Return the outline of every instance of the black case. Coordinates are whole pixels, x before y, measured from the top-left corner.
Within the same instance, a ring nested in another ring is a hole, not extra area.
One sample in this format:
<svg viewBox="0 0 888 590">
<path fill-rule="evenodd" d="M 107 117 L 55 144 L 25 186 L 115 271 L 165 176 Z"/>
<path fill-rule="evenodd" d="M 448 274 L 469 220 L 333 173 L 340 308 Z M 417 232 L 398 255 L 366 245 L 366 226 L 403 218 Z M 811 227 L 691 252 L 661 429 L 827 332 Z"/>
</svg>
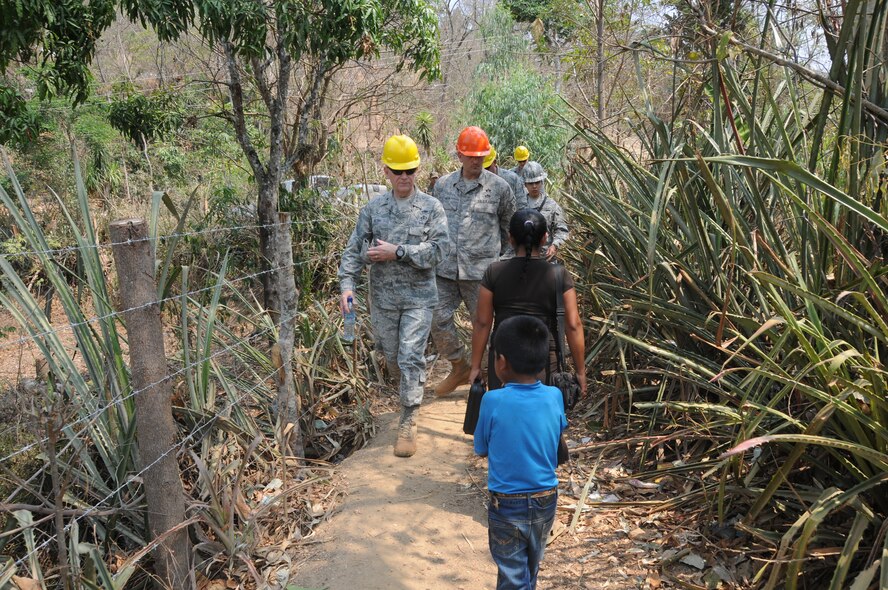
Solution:
<svg viewBox="0 0 888 590">
<path fill-rule="evenodd" d="M 486 391 L 486 384 L 479 378 L 474 381 L 471 386 L 469 392 L 463 426 L 463 430 L 465 434 L 473 435 L 476 427 L 479 416 L 482 398 Z"/>
</svg>

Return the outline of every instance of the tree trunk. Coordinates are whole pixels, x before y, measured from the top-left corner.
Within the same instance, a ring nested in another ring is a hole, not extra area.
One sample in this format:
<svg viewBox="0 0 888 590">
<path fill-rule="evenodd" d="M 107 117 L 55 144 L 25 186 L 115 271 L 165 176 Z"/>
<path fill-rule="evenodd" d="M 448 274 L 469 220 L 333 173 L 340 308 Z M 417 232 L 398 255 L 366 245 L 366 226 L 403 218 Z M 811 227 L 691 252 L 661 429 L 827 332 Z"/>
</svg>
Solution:
<svg viewBox="0 0 888 590">
<path fill-rule="evenodd" d="M 295 386 L 292 361 L 295 337 L 295 321 L 298 299 L 298 293 L 295 282 L 291 234 L 289 230 L 291 217 L 289 213 L 279 213 L 279 220 L 283 231 L 278 232 L 277 240 L 274 244 L 276 272 L 272 273 L 275 278 L 276 288 L 279 295 L 278 324 L 278 341 L 273 359 L 277 368 L 277 414 L 278 438 L 281 451 L 304 459 L 305 454 L 300 426 L 300 403 Z"/>
<path fill-rule="evenodd" d="M 171 410 L 172 388 L 167 370 L 160 310 L 157 300 L 157 289 L 147 225 L 144 220 L 129 219 L 113 222 L 110 229 L 114 257 L 119 278 L 121 297 L 131 357 L 132 385 L 138 394 L 134 395 L 137 443 L 147 506 L 147 516 L 151 537 L 157 544 L 152 553 L 155 564 L 159 587 L 181 589 L 192 588 L 190 569 L 191 545 L 186 529 L 180 526 L 185 520 L 185 497 L 176 457 L 176 441 L 177 429 Z"/>
<path fill-rule="evenodd" d="M 279 180 L 266 178 L 259 182 L 258 191 L 257 213 L 260 226 L 259 230 L 260 242 L 260 268 L 264 273 L 262 277 L 263 291 L 263 300 L 266 311 L 276 318 L 280 308 L 280 294 L 278 283 L 275 279 L 275 244 L 279 239 L 279 233 L 283 230 L 289 233 L 289 224 L 285 227 L 281 226 L 278 219 L 279 191 Z"/>
<path fill-rule="evenodd" d="M 604 73 L 605 67 L 604 44 L 605 4 L 605 0 L 598 0 L 598 10 L 596 26 L 596 87 L 597 117 L 599 124 L 603 123 L 605 115 L 604 102 Z"/>
</svg>

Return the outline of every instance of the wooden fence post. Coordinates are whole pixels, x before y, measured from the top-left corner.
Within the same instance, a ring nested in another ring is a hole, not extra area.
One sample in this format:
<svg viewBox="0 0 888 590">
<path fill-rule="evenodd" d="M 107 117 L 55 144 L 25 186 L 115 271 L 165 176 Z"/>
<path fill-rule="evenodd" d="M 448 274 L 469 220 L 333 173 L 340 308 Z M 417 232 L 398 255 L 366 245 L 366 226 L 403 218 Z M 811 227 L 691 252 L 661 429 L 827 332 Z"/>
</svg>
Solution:
<svg viewBox="0 0 888 590">
<path fill-rule="evenodd" d="M 172 388 L 168 376 L 155 274 L 147 223 L 139 218 L 114 221 L 110 226 L 113 253 L 119 279 L 124 319 L 128 337 L 133 389 L 138 392 L 134 397 L 137 441 L 148 512 L 148 522 L 152 541 L 164 535 L 152 552 L 161 587 L 180 589 L 191 588 L 191 545 L 185 527 L 165 535 L 185 521 L 185 498 L 176 456 L 176 428 L 171 409 Z"/>
<path fill-rule="evenodd" d="M 304 458 L 304 448 L 299 420 L 300 416 L 300 401 L 296 392 L 292 364 L 295 335 L 295 320 L 298 302 L 298 292 L 295 282 L 291 226 L 291 214 L 279 212 L 279 225 L 275 227 L 273 279 L 276 283 L 279 305 L 277 311 L 278 341 L 274 346 L 272 358 L 278 370 L 276 374 L 277 396 L 276 400 L 278 433 L 278 441 L 282 453 L 289 451 L 291 455 Z"/>
</svg>

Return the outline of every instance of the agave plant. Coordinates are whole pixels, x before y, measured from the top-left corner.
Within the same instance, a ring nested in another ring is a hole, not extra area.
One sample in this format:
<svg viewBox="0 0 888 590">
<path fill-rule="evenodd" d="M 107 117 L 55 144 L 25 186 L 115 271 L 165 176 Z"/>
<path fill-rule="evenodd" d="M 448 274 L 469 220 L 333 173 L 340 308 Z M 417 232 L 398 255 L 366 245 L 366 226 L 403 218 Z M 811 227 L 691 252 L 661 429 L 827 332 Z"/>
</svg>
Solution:
<svg viewBox="0 0 888 590">
<path fill-rule="evenodd" d="M 883 583 L 888 582 L 888 559 L 881 553 L 888 503 L 880 489 L 888 463 L 888 377 L 883 360 L 888 349 L 888 215 L 872 171 L 880 169 L 880 151 L 858 140 L 864 136 L 884 137 L 888 122 L 863 111 L 867 91 L 882 96 L 861 61 L 877 59 L 880 50 L 863 42 L 873 21 L 855 17 L 862 5 L 849 3 L 833 58 L 860 60 L 845 79 L 838 119 L 833 116 L 834 90 L 822 92 L 820 111 L 809 117 L 797 98 L 813 88 L 793 65 L 762 67 L 761 52 L 730 57 L 710 44 L 710 66 L 696 86 L 683 80 L 687 105 L 708 94 L 712 118 L 661 121 L 649 103 L 638 129 L 645 156 L 639 160 L 604 135 L 580 124 L 574 129 L 593 155 L 579 164 L 571 185 L 572 215 L 582 247 L 573 253 L 595 315 L 603 319 L 592 362 L 612 366 L 635 418 L 642 412 L 644 429 L 663 431 L 693 428 L 681 437 L 697 462 L 678 469 L 700 473 L 697 499 L 711 498 L 714 519 L 740 518 L 737 527 L 777 550 L 756 575 L 757 586 L 790 588 L 827 577 L 830 589 L 846 587 L 853 573 L 862 589 L 880 569 Z M 835 561 L 811 558 L 810 548 L 838 543 L 844 547 Z M 840 510 L 850 511 L 855 517 L 836 524 Z M 883 72 L 886 65 L 877 61 L 865 65 Z"/>
<path fill-rule="evenodd" d="M 106 246 L 99 244 L 84 182 L 74 153 L 78 211 L 69 211 L 60 198 L 57 203 L 77 242 L 61 252 L 51 247 L 4 153 L 4 162 L 14 190 L 11 195 L 0 188 L 0 199 L 48 279 L 67 324 L 56 328 L 44 307 L 5 257 L 0 257 L 0 302 L 13 316 L 47 362 L 49 376 L 35 401 L 49 430 L 36 432 L 34 442 L 11 454 L 39 453 L 38 468 L 6 499 L 7 503 L 40 502 L 50 511 L 60 506 L 74 512 L 50 523 L 23 509 L 13 514 L 20 531 L 13 540 L 5 535 L 0 551 L 8 552 L 0 567 L 0 586 L 20 574 L 44 584 L 61 576 L 90 588 L 121 588 L 150 582 L 146 576 L 136 574 L 138 563 L 150 550 L 135 438 L 134 397 L 128 367 L 128 349 L 114 300 Z M 182 266 L 175 253 L 187 223 L 190 198 L 179 213 L 167 194 L 153 195 L 149 225 L 157 262 L 158 298 L 180 341 L 168 352 L 174 389 L 174 413 L 181 427 L 181 437 L 170 451 L 179 454 L 183 480 L 193 495 L 190 520 L 200 541 L 196 548 L 203 572 L 241 561 L 253 568 L 251 552 L 257 548 L 257 514 L 273 519 L 284 502 L 261 508 L 246 519 L 241 508 L 247 476 L 260 481 L 286 476 L 286 464 L 274 441 L 273 376 L 277 372 L 267 349 L 276 336 L 275 325 L 241 282 L 255 274 L 229 278 L 227 255 L 216 270 L 201 273 L 210 283 L 193 284 L 188 266 Z M 369 351 L 346 353 L 338 339 L 336 320 L 318 303 L 300 313 L 299 354 L 295 360 L 302 401 L 304 428 L 316 455 L 325 459 L 363 442 L 369 429 L 364 398 L 369 383 L 355 377 Z M 163 205 L 173 214 L 176 228 L 169 238 L 159 235 Z M 78 254 L 77 268 L 67 268 L 58 261 L 72 251 Z M 110 571 L 111 552 L 128 556 L 114 574 Z M 287 489 L 286 495 L 309 488 L 313 478 Z M 75 336 L 73 348 L 59 335 L 67 329 Z M 316 267 L 327 255 L 296 263 Z"/>
</svg>

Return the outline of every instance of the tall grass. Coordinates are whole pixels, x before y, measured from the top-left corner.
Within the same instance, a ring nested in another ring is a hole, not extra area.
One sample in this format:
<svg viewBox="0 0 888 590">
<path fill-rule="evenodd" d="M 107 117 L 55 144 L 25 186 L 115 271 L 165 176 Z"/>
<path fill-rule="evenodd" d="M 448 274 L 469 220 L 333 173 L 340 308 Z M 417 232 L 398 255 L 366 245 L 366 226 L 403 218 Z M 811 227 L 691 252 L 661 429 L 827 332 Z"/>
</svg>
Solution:
<svg viewBox="0 0 888 590">
<path fill-rule="evenodd" d="M 809 115 L 798 96 L 819 92 L 789 67 L 772 66 L 758 55 L 726 56 L 711 43 L 709 69 L 683 81 L 687 105 L 708 94 L 712 109 L 708 118 L 692 118 L 661 121 L 648 103 L 638 135 L 645 152 L 640 160 L 588 125 L 578 125 L 575 132 L 593 155 L 579 164 L 571 188 L 572 216 L 582 248 L 574 249 L 575 264 L 602 328 L 591 362 L 616 372 L 616 394 L 632 427 L 660 431 L 692 429 L 672 459 L 682 459 L 681 476 L 694 472 L 697 492 L 687 497 L 707 503 L 712 520 L 733 523 L 773 552 L 761 562 L 754 583 L 764 587 L 846 587 L 857 574 L 861 589 L 880 571 L 883 584 L 888 582 L 888 553 L 881 552 L 888 508 L 884 486 L 888 464 L 888 373 L 885 366 L 888 339 L 888 206 L 881 197 L 882 146 L 862 138 L 884 138 L 887 122 L 863 111 L 863 98 L 883 95 L 872 79 L 872 69 L 884 73 L 880 36 L 865 43 L 873 22 L 862 17 L 862 3 L 849 3 L 833 59 L 857 59 L 858 69 L 841 76 L 845 96 L 820 91 L 820 109 Z M 841 546 L 836 558 L 814 557 L 813 547 Z M 886 8 L 881 5 L 875 22 L 884 23 Z M 641 460 L 647 467 L 654 455 L 642 453 Z"/>
<path fill-rule="evenodd" d="M 14 480 L 14 490 L 4 502 L 26 506 L 13 514 L 6 528 L 19 530 L 0 539 L 0 587 L 16 575 L 31 577 L 47 588 L 61 583 L 64 576 L 76 587 L 112 589 L 150 586 L 150 579 L 137 567 L 150 548 L 135 436 L 134 395 L 130 382 L 128 347 L 115 301 L 115 283 L 109 248 L 100 244 L 76 153 L 73 157 L 77 210 L 71 212 L 59 197 L 56 205 L 76 239 L 77 266 L 67 268 L 59 263 L 4 153 L 3 159 L 13 190 L 10 195 L 0 185 L 0 199 L 49 283 L 65 322 L 47 316 L 45 308 L 5 258 L 0 257 L 0 303 L 16 320 L 47 362 L 49 375 L 35 395 L 33 452 L 40 453 L 36 469 L 23 480 Z M 275 443 L 272 409 L 274 368 L 268 346 L 275 339 L 275 327 L 237 276 L 230 276 L 226 254 L 213 272 L 201 271 L 202 281 L 196 285 L 181 257 L 172 254 L 178 239 L 167 240 L 163 252 L 158 229 L 162 203 L 167 203 L 179 235 L 186 227 L 187 203 L 179 215 L 166 196 L 156 193 L 151 209 L 150 231 L 156 247 L 158 286 L 169 336 L 168 362 L 175 391 L 173 411 L 182 434 L 174 449 L 188 494 L 198 571 L 211 577 L 221 567 L 257 572 L 253 556 L 272 520 L 293 519 L 295 523 L 312 522 L 303 502 L 278 502 L 250 509 L 247 489 L 280 478 L 286 483 L 284 495 L 303 493 L 327 473 L 303 471 L 299 485 L 288 484 L 288 465 Z M 348 358 L 337 338 L 337 325 L 320 302 L 300 312 L 295 371 L 299 380 L 305 442 L 317 459 L 328 459 L 362 442 L 373 425 L 366 420 L 367 381 L 355 377 L 361 368 L 358 358 Z M 49 522 L 43 515 L 67 509 Z M 124 556 L 115 572 L 110 565 Z M 74 344 L 62 335 L 70 330 Z"/>
</svg>

